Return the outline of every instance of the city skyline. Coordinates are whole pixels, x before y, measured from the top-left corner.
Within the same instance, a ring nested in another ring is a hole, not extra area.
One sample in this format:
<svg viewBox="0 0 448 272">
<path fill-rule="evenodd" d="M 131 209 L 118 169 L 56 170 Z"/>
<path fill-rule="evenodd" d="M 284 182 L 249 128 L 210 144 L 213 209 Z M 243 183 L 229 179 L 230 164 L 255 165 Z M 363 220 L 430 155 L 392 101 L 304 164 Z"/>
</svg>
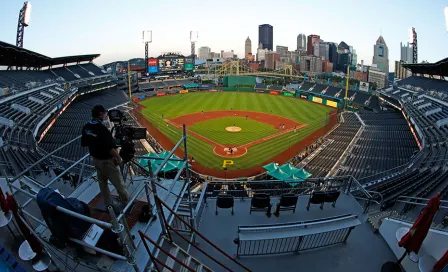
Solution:
<svg viewBox="0 0 448 272">
<path fill-rule="evenodd" d="M 244 58 L 244 42 L 247 37 L 252 37 L 252 52 L 256 52 L 258 44 L 258 25 L 269 24 L 274 27 L 273 46 L 283 45 L 295 50 L 297 46 L 297 35 L 301 33 L 306 35 L 317 34 L 325 41 L 338 43 L 343 40 L 356 49 L 359 63 L 363 59 L 366 65 L 371 64 L 373 55 L 372 46 L 381 33 L 389 46 L 390 71 L 393 71 L 394 60 L 400 60 L 400 42 L 408 40 L 408 28 L 415 27 L 419 37 L 419 61 L 435 62 L 446 57 L 445 48 L 448 43 L 448 36 L 443 12 L 447 1 L 435 0 L 430 2 L 386 1 L 381 0 L 374 3 L 347 1 L 328 10 L 320 7 L 329 5 L 322 1 L 298 3 L 291 1 L 279 1 L 268 9 L 259 9 L 251 20 L 243 10 L 251 10 L 255 4 L 265 6 L 262 2 L 271 3 L 267 1 L 252 1 L 242 2 L 232 1 L 228 3 L 239 7 L 233 16 L 247 18 L 249 23 L 244 24 L 220 20 L 212 20 L 206 24 L 199 16 L 185 17 L 185 14 L 207 14 L 207 10 L 221 7 L 216 3 L 194 1 L 187 3 L 172 0 L 167 3 L 156 3 L 149 8 L 146 1 L 140 0 L 126 7 L 119 3 L 98 1 L 56 2 L 49 3 L 42 0 L 34 0 L 30 26 L 25 30 L 24 47 L 31 50 L 53 57 L 83 54 L 100 53 L 101 57 L 95 61 L 100 65 L 112 61 L 140 57 L 144 57 L 144 46 L 141 39 L 142 31 L 148 29 L 153 30 L 153 41 L 150 45 L 149 56 L 157 56 L 162 52 L 179 51 L 188 56 L 190 51 L 189 30 L 199 30 L 199 40 L 196 47 L 209 46 L 214 51 L 234 49 L 239 58 Z M 14 1 L 7 4 L 0 4 L 0 23 L 3 27 L 0 36 L 1 41 L 15 44 L 17 17 L 23 2 Z M 302 24 L 311 20 L 317 11 L 325 19 L 312 24 Z M 166 19 L 163 11 L 170 8 L 170 17 L 188 22 L 180 24 L 178 20 Z M 196 8 L 204 3 L 210 4 L 202 11 Z M 348 12 L 352 14 L 352 19 L 340 15 Z M 295 16 L 295 9 L 302 10 L 300 17 Z M 288 5 L 288 10 L 281 9 L 282 5 Z M 361 19 L 357 21 L 353 19 L 362 15 Z M 406 9 L 398 8 L 406 5 Z"/>
</svg>

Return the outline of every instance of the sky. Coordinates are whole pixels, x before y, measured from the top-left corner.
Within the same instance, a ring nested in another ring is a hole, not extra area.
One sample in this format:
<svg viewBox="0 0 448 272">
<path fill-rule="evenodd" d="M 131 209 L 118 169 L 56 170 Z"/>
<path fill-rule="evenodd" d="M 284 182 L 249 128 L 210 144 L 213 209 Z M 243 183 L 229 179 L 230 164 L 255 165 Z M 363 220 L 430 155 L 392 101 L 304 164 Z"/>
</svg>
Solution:
<svg viewBox="0 0 448 272">
<path fill-rule="evenodd" d="M 32 9 L 30 26 L 25 29 L 24 48 L 52 57 L 97 53 L 102 54 L 95 62 L 101 65 L 114 61 L 140 57 L 144 58 L 143 30 L 152 30 L 153 40 L 149 47 L 149 55 L 155 57 L 164 52 L 179 52 L 189 56 L 190 48 L 189 34 L 191 30 L 199 31 L 199 39 L 195 47 L 208 46 L 215 52 L 234 50 L 239 57 L 244 57 L 244 41 L 249 36 L 252 41 L 252 52 L 256 51 L 258 40 L 258 24 L 272 24 L 274 33 L 273 38 L 274 46 L 279 45 L 288 46 L 291 50 L 295 50 L 299 33 L 320 35 L 321 39 L 330 42 L 345 42 L 354 47 L 358 56 L 358 64 L 363 59 L 365 64 L 372 64 L 373 47 L 378 37 L 382 34 L 389 49 L 390 72 L 395 60 L 400 60 L 400 42 L 408 42 L 408 29 L 415 26 L 418 36 L 419 62 L 423 60 L 434 62 L 447 57 L 448 35 L 443 10 L 448 4 L 448 0 L 378 0 L 374 1 L 358 0 L 278 0 L 274 1 L 256 0 L 233 1 L 197 0 L 132 0 L 124 1 L 110 0 L 106 1 L 100 0 L 31 0 Z M 0 0 L 0 41 L 15 44 L 18 15 L 24 0 Z"/>
</svg>

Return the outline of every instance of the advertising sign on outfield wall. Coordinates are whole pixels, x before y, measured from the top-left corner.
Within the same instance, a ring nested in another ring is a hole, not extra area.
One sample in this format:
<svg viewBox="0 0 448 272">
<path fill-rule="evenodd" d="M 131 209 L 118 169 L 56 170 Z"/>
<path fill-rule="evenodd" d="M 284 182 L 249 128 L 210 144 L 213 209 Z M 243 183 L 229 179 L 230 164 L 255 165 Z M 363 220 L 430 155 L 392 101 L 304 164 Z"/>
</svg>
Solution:
<svg viewBox="0 0 448 272">
<path fill-rule="evenodd" d="M 271 89 L 270 94 L 274 95 L 278 95 L 278 91 L 272 91 Z"/>
<path fill-rule="evenodd" d="M 312 101 L 318 103 L 322 103 L 322 98 L 316 97 L 313 96 L 312 99 Z"/>
<path fill-rule="evenodd" d="M 295 95 L 292 93 L 286 92 L 282 93 L 284 94 L 284 96 L 292 97 Z"/>
<path fill-rule="evenodd" d="M 329 106 L 337 108 L 336 107 L 338 106 L 337 102 L 332 101 L 328 100 L 327 100 L 326 104 Z"/>
<path fill-rule="evenodd" d="M 308 99 L 308 96 L 304 94 L 300 94 L 300 98 L 304 99 Z"/>
<path fill-rule="evenodd" d="M 167 94 L 164 92 L 161 92 L 157 93 L 157 96 L 164 96 Z"/>
<path fill-rule="evenodd" d="M 179 93 L 181 94 L 188 93 L 188 90 L 180 90 Z"/>
</svg>

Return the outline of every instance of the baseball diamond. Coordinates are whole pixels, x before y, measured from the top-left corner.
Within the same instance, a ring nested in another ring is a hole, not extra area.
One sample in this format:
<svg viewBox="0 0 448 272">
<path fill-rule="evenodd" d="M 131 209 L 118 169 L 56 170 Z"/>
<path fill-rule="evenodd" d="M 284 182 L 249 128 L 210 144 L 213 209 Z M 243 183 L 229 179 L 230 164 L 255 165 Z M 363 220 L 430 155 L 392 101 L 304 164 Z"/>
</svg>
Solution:
<svg viewBox="0 0 448 272">
<path fill-rule="evenodd" d="M 233 160 L 233 165 L 228 169 L 226 174 L 228 178 L 256 175 L 261 172 L 261 166 L 272 161 L 284 163 L 331 129 L 337 122 L 336 111 L 332 108 L 295 98 L 265 94 L 234 92 L 198 92 L 185 94 L 150 98 L 139 102 L 140 108 L 133 111 L 141 124 L 146 126 L 148 130 L 161 144 L 165 149 L 170 150 L 181 136 L 183 123 L 187 127 L 189 155 L 194 158 L 193 169 L 203 174 L 221 177 L 223 173 L 222 166 L 224 159 Z M 183 155 L 181 150 L 177 156 Z"/>
</svg>

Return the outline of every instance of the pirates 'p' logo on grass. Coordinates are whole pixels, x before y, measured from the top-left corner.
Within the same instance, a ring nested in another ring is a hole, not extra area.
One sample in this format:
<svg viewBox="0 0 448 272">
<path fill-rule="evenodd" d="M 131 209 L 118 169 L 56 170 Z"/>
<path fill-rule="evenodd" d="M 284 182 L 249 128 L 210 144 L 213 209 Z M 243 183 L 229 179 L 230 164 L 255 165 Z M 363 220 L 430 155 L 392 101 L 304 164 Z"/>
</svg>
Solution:
<svg viewBox="0 0 448 272">
<path fill-rule="evenodd" d="M 234 161 L 232 160 L 223 160 L 223 163 L 222 168 L 227 168 L 228 165 L 233 165 L 234 163 Z"/>
</svg>

